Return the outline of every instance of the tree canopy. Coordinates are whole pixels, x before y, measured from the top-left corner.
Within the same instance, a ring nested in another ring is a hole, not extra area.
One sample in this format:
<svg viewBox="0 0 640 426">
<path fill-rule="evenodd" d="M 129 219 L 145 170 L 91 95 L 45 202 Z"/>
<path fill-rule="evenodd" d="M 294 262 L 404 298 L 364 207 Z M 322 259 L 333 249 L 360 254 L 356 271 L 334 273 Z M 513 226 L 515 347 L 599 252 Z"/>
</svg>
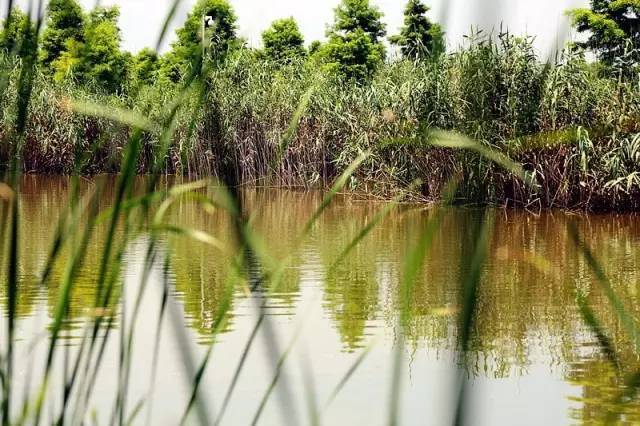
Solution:
<svg viewBox="0 0 640 426">
<path fill-rule="evenodd" d="M 42 36 L 40 55 L 40 60 L 46 70 L 61 56 L 66 49 L 68 40 L 72 40 L 72 43 L 83 41 L 83 33 L 84 21 L 83 10 L 76 0 L 50 0 L 48 4 L 46 26 Z"/>
<path fill-rule="evenodd" d="M 318 40 L 314 40 L 309 46 L 308 50 L 309 56 L 314 55 L 318 52 L 319 52 L 322 46 L 322 42 L 321 42 Z"/>
<path fill-rule="evenodd" d="M 593 51 L 606 63 L 612 63 L 616 56 L 621 55 L 627 45 L 634 49 L 640 48 L 640 0 L 591 0 L 591 9 L 584 8 L 572 9 L 568 13 L 579 32 L 586 32 L 590 34 L 587 41 L 579 44 Z"/>
<path fill-rule="evenodd" d="M 262 33 L 262 37 L 265 55 L 270 59 L 279 62 L 289 62 L 291 59 L 303 56 L 305 52 L 304 45 L 304 38 L 294 18 L 292 17 L 274 21 L 270 27 Z"/>
<path fill-rule="evenodd" d="M 385 50 L 380 40 L 386 33 L 385 26 L 381 19 L 383 15 L 377 7 L 371 5 L 369 0 L 344 0 L 335 10 L 335 22 L 328 32 L 329 41 L 321 47 L 319 54 L 324 61 L 328 69 L 343 75 L 352 80 L 361 81 L 369 77 L 384 60 Z"/>
<path fill-rule="evenodd" d="M 405 58 L 414 59 L 422 59 L 443 53 L 445 49 L 444 44 L 444 34 L 440 25 L 436 23 L 432 23 L 426 15 L 430 8 L 419 0 L 409 0 L 406 6 L 404 14 L 404 24 L 399 34 L 391 37 L 390 41 L 401 48 L 402 53 Z"/>
<path fill-rule="evenodd" d="M 373 43 L 377 43 L 386 33 L 385 25 L 381 20 L 383 16 L 382 12 L 376 7 L 371 5 L 369 0 L 343 0 L 341 4 L 335 9 L 335 21 L 331 32 L 337 34 L 339 33 L 348 34 L 361 30 L 368 35 Z"/>
<path fill-rule="evenodd" d="M 160 59 L 158 55 L 154 50 L 147 48 L 141 50 L 138 54 L 133 57 L 132 74 L 134 80 L 136 84 L 142 84 L 149 85 L 153 84 L 156 80 L 160 64 Z"/>
<path fill-rule="evenodd" d="M 0 50 L 20 56 L 24 56 L 28 54 L 33 54 L 35 47 L 35 27 L 33 21 L 23 12 L 18 8 L 12 8 L 11 12 L 0 28 Z"/>
<path fill-rule="evenodd" d="M 66 49 L 62 54 L 59 59 L 54 62 L 55 76 L 57 80 L 71 79 L 84 84 L 93 84 L 107 91 L 114 92 L 120 90 L 125 79 L 127 70 L 125 55 L 120 51 L 121 35 L 118 25 L 119 9 L 115 6 L 112 7 L 99 7 L 92 10 L 87 19 L 82 42 L 72 38 L 67 40 Z"/>
<path fill-rule="evenodd" d="M 190 68 L 196 65 L 202 56 L 203 46 L 206 53 L 206 59 L 219 61 L 224 59 L 229 52 L 238 46 L 237 29 L 237 18 L 232 6 L 227 0 L 199 0 L 188 16 L 184 26 L 176 31 L 177 39 L 172 45 L 172 49 L 165 57 L 162 64 L 163 72 L 171 81 L 177 81 L 185 76 Z M 211 19 L 204 28 L 205 16 Z"/>
</svg>

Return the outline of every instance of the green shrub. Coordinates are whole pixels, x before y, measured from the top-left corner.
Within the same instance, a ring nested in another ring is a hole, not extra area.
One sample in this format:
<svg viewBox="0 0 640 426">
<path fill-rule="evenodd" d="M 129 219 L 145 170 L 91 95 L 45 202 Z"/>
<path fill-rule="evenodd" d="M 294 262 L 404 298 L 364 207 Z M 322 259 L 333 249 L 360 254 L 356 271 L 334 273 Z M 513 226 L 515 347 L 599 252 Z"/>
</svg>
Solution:
<svg viewBox="0 0 640 426">
<path fill-rule="evenodd" d="M 304 39 L 294 18 L 286 18 L 274 21 L 270 27 L 262 33 L 262 37 L 265 56 L 271 60 L 282 63 L 288 62 L 305 54 L 304 43 Z"/>
</svg>

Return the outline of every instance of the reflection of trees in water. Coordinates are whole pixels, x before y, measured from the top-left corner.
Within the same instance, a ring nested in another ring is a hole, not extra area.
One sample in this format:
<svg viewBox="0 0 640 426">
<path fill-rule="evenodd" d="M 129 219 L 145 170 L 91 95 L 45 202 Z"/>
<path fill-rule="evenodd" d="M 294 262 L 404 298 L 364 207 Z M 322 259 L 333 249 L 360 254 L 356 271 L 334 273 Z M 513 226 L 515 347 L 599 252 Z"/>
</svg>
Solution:
<svg viewBox="0 0 640 426">
<path fill-rule="evenodd" d="M 65 177 L 47 178 L 24 176 L 21 183 L 20 215 L 19 270 L 19 280 L 17 311 L 18 318 L 30 316 L 39 303 L 46 303 L 49 314 L 52 316 L 58 302 L 60 283 L 72 250 L 68 245 L 63 246 L 57 262 L 53 265 L 50 278 L 43 289 L 39 286 L 40 277 L 50 252 L 53 239 L 59 219 L 70 205 L 69 192 L 71 180 Z M 71 301 L 65 326 L 70 327 L 79 319 L 91 315 L 97 294 L 96 287 L 99 266 L 102 259 L 102 250 L 106 237 L 106 228 L 96 227 L 85 255 L 82 267 L 79 272 L 70 296 Z M 115 312 L 115 306 L 120 294 L 120 282 L 118 281 L 106 310 L 101 311 L 101 315 Z M 112 195 L 113 185 L 106 184 L 100 203 L 102 209 L 109 208 Z M 81 180 L 80 193 L 84 196 L 93 185 Z M 6 307 L 6 285 L 0 287 L 0 302 Z M 82 230 L 86 223 L 86 217 L 81 217 L 76 230 Z M 0 273 L 0 279 L 6 283 L 4 266 Z M 122 237 L 120 231 L 116 238 Z"/>
<path fill-rule="evenodd" d="M 177 298 L 183 302 L 187 324 L 204 337 L 208 337 L 212 335 L 215 320 L 225 296 L 226 285 L 232 285 L 228 280 L 230 276 L 230 268 L 232 259 L 229 254 L 220 251 L 210 246 L 182 237 L 171 236 L 169 240 L 171 269 L 175 279 L 175 290 Z M 205 231 L 210 233 L 227 246 L 234 247 L 234 242 L 229 233 L 232 223 L 228 215 L 218 213 L 210 214 L 196 207 L 192 202 L 184 201 L 178 201 L 172 207 L 168 215 L 168 220 L 178 226 Z M 234 320 L 231 317 L 226 327 Z"/>
<path fill-rule="evenodd" d="M 403 260 L 432 213 L 422 208 L 398 207 L 331 271 L 330 267 L 360 229 L 373 218 L 381 204 L 338 198 L 313 226 L 308 239 L 294 249 L 295 239 L 320 202 L 320 195 L 267 189 L 245 191 L 243 200 L 252 226 L 270 258 L 288 262 L 280 281 L 260 290 L 269 296 L 271 304 L 292 313 L 301 294 L 301 280 L 312 280 L 323 289 L 323 307 L 340 335 L 345 350 L 354 350 L 366 344 L 367 328 L 382 320 L 389 326 L 395 326 L 398 310 L 406 308 L 408 314 L 401 326 L 408 342 L 416 351 L 424 347 L 453 350 L 458 347 L 456 325 L 460 269 L 468 257 L 473 213 L 463 209 L 451 209 L 443 218 L 421 276 L 412 289 L 407 307 L 397 295 Z M 583 387 L 585 407 L 580 415 L 589 420 L 598 413 L 592 400 L 605 401 L 610 389 L 619 389 L 619 381 L 611 384 L 596 350 L 585 352 L 584 348 L 595 343 L 575 308 L 575 289 L 578 282 L 615 344 L 632 366 L 637 364 L 635 351 L 586 264 L 565 234 L 569 216 L 558 213 L 535 216 L 517 212 L 498 211 L 490 251 L 490 257 L 479 292 L 478 309 L 467 368 L 470 374 L 504 377 L 525 372 L 535 355 L 545 355 L 572 382 Z M 25 177 L 23 185 L 20 262 L 19 316 L 31 315 L 37 302 L 45 300 L 50 311 L 55 305 L 59 280 L 68 253 L 64 253 L 48 288 L 38 288 L 36 275 L 46 259 L 56 219 L 68 202 L 68 180 Z M 204 336 L 208 336 L 223 296 L 231 265 L 231 255 L 187 239 L 171 237 L 171 265 L 178 297 L 182 300 L 189 325 Z M 640 253 L 640 220 L 631 216 L 576 217 L 580 230 L 605 268 L 627 310 L 640 321 L 638 293 Z M 206 231 L 233 248 L 230 217 L 222 212 L 207 213 L 184 200 L 170 209 L 169 219 L 176 224 Z M 82 318 L 95 299 L 95 281 L 105 237 L 104 228 L 98 228 L 87 253 L 85 265 L 73 293 L 70 318 Z M 0 286 L 1 303 L 6 304 L 5 287 Z M 245 294 L 245 288 L 235 288 L 237 298 Z M 108 207 L 109 191 L 104 195 L 103 208 Z M 268 273 L 269 261 L 262 264 Z"/>
<path fill-rule="evenodd" d="M 345 258 L 338 258 L 343 251 L 367 224 L 371 221 L 382 206 L 380 203 L 362 202 L 355 202 L 346 198 L 336 200 L 319 220 L 311 236 L 311 242 L 318 246 L 327 273 L 324 281 L 324 305 L 340 334 L 345 349 L 351 351 L 364 346 L 367 328 L 371 321 L 383 319 L 394 315 L 385 310 L 386 303 L 397 290 L 400 264 L 398 255 L 403 249 L 405 235 L 403 231 L 402 208 L 398 208 L 354 247 Z"/>
<path fill-rule="evenodd" d="M 230 248 L 227 252 L 180 237 L 171 238 L 172 257 L 171 262 L 175 277 L 177 297 L 182 300 L 189 325 L 204 336 L 211 335 L 213 324 L 225 295 L 225 289 L 232 275 L 232 264 L 237 245 L 232 232 L 234 226 L 231 217 L 224 211 L 208 213 L 187 201 L 178 201 L 169 213 L 168 219 L 176 225 L 206 231 L 222 242 L 225 247 Z M 243 204 L 249 215 L 250 225 L 259 243 L 270 258 L 280 262 L 291 255 L 291 247 L 299 230 L 302 218 L 311 214 L 309 203 L 297 203 L 291 198 L 298 195 L 283 191 L 258 190 L 243 192 Z M 267 281 L 259 291 L 269 295 L 273 305 L 293 307 L 300 291 L 298 273 L 295 268 L 286 268 L 277 280 Z M 236 297 L 243 297 L 248 291 L 247 282 L 242 282 L 241 287 L 235 289 Z M 269 261 L 254 266 L 264 274 L 273 273 L 269 268 Z M 300 256 L 296 252 L 290 261 L 293 266 L 300 264 Z M 272 205 L 288 206 L 286 215 L 280 210 L 274 209 Z M 225 331 L 229 331 L 232 327 L 233 311 L 232 315 Z"/>
<path fill-rule="evenodd" d="M 627 379 L 630 374 L 637 373 L 639 366 L 637 361 L 627 365 L 623 374 L 618 374 L 612 364 L 596 353 L 591 358 L 575 362 L 567 376 L 567 381 L 581 389 L 580 395 L 570 398 L 577 406 L 569 411 L 570 418 L 580 424 L 590 425 L 613 424 L 640 424 L 640 402 L 635 395 L 625 398 L 621 398 L 622 393 L 628 389 Z"/>
</svg>

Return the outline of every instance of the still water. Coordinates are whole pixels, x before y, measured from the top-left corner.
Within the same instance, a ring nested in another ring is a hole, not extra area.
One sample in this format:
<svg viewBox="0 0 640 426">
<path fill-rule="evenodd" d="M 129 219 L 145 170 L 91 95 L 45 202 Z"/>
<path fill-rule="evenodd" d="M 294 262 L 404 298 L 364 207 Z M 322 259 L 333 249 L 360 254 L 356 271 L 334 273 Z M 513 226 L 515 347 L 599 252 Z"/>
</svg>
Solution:
<svg viewBox="0 0 640 426">
<path fill-rule="evenodd" d="M 285 262 L 287 266 L 277 286 L 249 291 L 247 285 L 237 285 L 232 295 L 229 319 L 212 338 L 234 256 L 207 245 L 177 235 L 161 238 L 135 324 L 126 412 L 142 407 L 133 424 L 178 424 L 191 394 L 193 374 L 213 342 L 213 351 L 202 381 L 200 399 L 211 420 L 216 418 L 263 308 L 266 313 L 250 349 L 221 424 L 250 424 L 282 360 L 279 378 L 263 409 L 260 425 L 308 424 L 313 405 L 322 411 L 321 420 L 326 425 L 387 425 L 393 393 L 398 394 L 401 425 L 446 424 L 452 422 L 457 385 L 462 377 L 468 381 L 467 424 L 484 425 L 601 423 L 608 410 L 619 413 L 626 422 L 640 421 L 640 404 L 633 401 L 621 407 L 611 402 L 625 388 L 602 353 L 575 305 L 576 289 L 580 289 L 607 330 L 619 354 L 624 371 L 635 371 L 639 359 L 610 305 L 596 283 L 587 264 L 568 237 L 567 224 L 573 220 L 598 257 L 629 312 L 637 319 L 639 310 L 640 218 L 626 215 L 582 216 L 553 212 L 537 214 L 496 209 L 495 227 L 478 297 L 478 310 L 468 357 L 460 357 L 457 327 L 460 270 L 469 264 L 469 226 L 477 212 L 456 207 L 446 211 L 425 264 L 409 296 L 408 316 L 399 321 L 402 300 L 398 294 L 403 262 L 434 209 L 408 205 L 397 208 L 332 269 L 341 252 L 385 204 L 346 196 L 337 198 L 314 225 L 308 237 L 299 245 L 297 237 L 322 200 L 322 193 L 247 188 L 242 195 L 253 228 L 273 262 Z M 46 357 L 49 328 L 57 301 L 65 262 L 55 266 L 49 285 L 40 288 L 37 281 L 50 249 L 57 219 L 69 202 L 69 181 L 64 178 L 25 176 L 22 183 L 21 214 L 20 279 L 14 388 L 17 395 L 37 395 Z M 128 330 L 144 269 L 149 237 L 140 233 L 128 244 L 110 311 L 113 323 L 99 333 L 99 342 L 109 333 L 94 390 L 87 404 L 87 421 L 109 424 L 118 385 L 122 329 Z M 93 312 L 97 277 L 107 230 L 99 228 L 88 246 L 86 260 L 72 294 L 68 317 L 56 356 L 50 392 L 54 396 L 44 408 L 45 417 L 59 410 L 63 374 L 68 374 Z M 167 213 L 170 223 L 208 232 L 227 245 L 233 240 L 231 219 L 223 212 L 206 210 L 187 200 L 178 203 Z M 335 388 L 366 351 L 366 355 L 331 404 L 325 404 Z M 6 339 L 6 288 L 0 288 L 2 316 L 0 338 Z M 395 355 L 400 354 L 399 392 L 392 392 Z M 160 335 L 156 379 L 151 379 L 158 330 Z M 165 284 L 169 283 L 166 314 L 159 320 Z M 105 193 L 100 208 L 110 208 L 111 191 Z"/>
</svg>

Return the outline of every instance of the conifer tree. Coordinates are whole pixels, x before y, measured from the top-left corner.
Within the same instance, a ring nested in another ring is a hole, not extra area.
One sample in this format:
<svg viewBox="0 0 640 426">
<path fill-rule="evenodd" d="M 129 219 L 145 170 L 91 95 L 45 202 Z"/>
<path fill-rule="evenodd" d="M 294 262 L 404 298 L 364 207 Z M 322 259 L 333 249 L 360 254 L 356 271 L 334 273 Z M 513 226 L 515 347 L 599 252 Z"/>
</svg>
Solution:
<svg viewBox="0 0 640 426">
<path fill-rule="evenodd" d="M 436 23 L 432 23 L 426 15 L 430 8 L 419 0 L 409 0 L 406 6 L 404 14 L 404 25 L 401 30 L 400 34 L 394 36 L 390 38 L 391 42 L 400 47 L 402 53 L 405 58 L 414 59 L 424 59 L 430 57 L 436 56 L 444 52 L 444 34 L 440 25 Z"/>
<path fill-rule="evenodd" d="M 588 39 L 584 42 L 578 44 L 594 52 L 606 63 L 611 64 L 617 56 L 621 55 L 626 48 L 640 49 L 640 0 L 591 0 L 591 9 L 583 8 L 573 9 L 567 12 L 578 31 L 590 33 Z"/>
<path fill-rule="evenodd" d="M 362 81 L 371 76 L 384 59 L 385 51 L 380 39 L 386 35 L 385 26 L 381 19 L 383 15 L 377 7 L 371 5 L 369 0 L 345 0 L 335 9 L 335 22 L 328 32 L 328 42 L 323 45 L 319 53 L 329 70 L 337 72 L 352 80 Z"/>
</svg>

